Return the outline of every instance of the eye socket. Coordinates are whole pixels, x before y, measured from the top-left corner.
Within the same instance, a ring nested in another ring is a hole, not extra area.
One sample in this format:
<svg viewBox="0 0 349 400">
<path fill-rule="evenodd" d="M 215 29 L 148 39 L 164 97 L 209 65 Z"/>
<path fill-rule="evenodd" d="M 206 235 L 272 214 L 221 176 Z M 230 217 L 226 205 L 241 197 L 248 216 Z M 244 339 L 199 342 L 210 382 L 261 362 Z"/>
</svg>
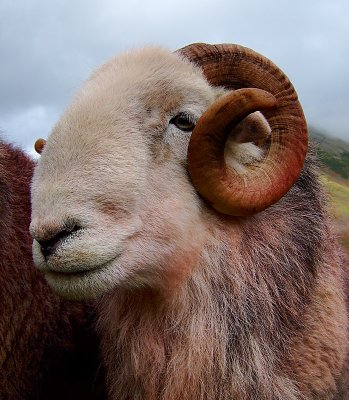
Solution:
<svg viewBox="0 0 349 400">
<path fill-rule="evenodd" d="M 195 122 L 191 116 L 185 113 L 181 113 L 171 119 L 169 123 L 174 125 L 178 128 L 183 131 L 188 132 L 193 130 L 195 126 Z"/>
</svg>

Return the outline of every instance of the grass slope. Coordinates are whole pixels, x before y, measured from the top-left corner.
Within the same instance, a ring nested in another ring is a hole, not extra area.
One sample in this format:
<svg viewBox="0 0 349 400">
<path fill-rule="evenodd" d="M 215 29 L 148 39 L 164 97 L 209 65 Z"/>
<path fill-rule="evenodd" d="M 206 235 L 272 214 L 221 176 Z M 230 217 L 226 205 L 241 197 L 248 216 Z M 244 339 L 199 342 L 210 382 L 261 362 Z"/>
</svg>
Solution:
<svg viewBox="0 0 349 400">
<path fill-rule="evenodd" d="M 319 158 L 322 163 L 333 172 L 338 175 L 344 179 L 349 179 L 349 143 L 341 139 L 334 138 L 326 135 L 314 128 L 309 129 L 310 136 L 317 145 Z"/>
<path fill-rule="evenodd" d="M 329 194 L 331 201 L 332 211 L 335 218 L 339 234 L 346 249 L 349 254 L 349 143 L 343 140 L 328 136 L 316 129 L 311 127 L 309 131 L 311 139 L 317 144 L 318 157 L 322 167 L 323 175 L 322 180 Z"/>
<path fill-rule="evenodd" d="M 332 212 L 335 218 L 338 231 L 342 240 L 342 242 L 349 255 L 349 181 L 339 180 L 339 179 L 325 173 L 322 178 L 324 184 L 329 194 L 331 200 Z"/>
</svg>

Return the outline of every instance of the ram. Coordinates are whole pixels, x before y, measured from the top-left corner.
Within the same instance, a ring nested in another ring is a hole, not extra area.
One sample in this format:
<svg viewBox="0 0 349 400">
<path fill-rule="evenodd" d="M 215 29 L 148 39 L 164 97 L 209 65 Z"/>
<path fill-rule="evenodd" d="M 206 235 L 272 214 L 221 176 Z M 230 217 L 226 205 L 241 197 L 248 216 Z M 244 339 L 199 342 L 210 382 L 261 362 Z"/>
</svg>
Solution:
<svg viewBox="0 0 349 400">
<path fill-rule="evenodd" d="M 0 140 L 0 311 L 0 400 L 14 400 L 97 399 L 103 396 L 103 378 L 101 373 L 97 374 L 100 362 L 97 355 L 98 344 L 91 328 L 92 316 L 91 306 L 78 302 L 74 303 L 60 299 L 47 284 L 42 275 L 33 266 L 29 229 L 30 217 L 30 183 L 35 163 L 20 150 Z"/>
<path fill-rule="evenodd" d="M 348 315 L 346 306 L 345 265 L 327 213 L 326 199 L 318 180 L 314 158 L 307 150 L 307 130 L 304 116 L 292 84 L 278 68 L 263 56 L 241 46 L 194 44 L 174 53 L 159 48 L 149 47 L 116 57 L 95 71 L 79 92 L 48 138 L 47 143 L 37 142 L 41 158 L 34 174 L 32 190 L 33 209 L 31 226 L 35 264 L 58 293 L 72 299 L 100 297 L 98 329 L 102 343 L 102 355 L 107 372 L 110 399 L 138 400 L 309 399 L 347 398 L 345 365 L 348 351 Z"/>
</svg>

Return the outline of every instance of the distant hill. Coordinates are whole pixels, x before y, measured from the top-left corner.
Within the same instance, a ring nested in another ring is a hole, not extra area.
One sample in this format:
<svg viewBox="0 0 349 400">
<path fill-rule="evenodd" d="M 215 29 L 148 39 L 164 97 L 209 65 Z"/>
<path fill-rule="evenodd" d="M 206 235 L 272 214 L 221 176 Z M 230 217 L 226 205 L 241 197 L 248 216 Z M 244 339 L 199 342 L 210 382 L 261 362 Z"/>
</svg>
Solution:
<svg viewBox="0 0 349 400">
<path fill-rule="evenodd" d="M 317 143 L 318 149 L 318 156 L 321 163 L 329 170 L 344 179 L 349 180 L 349 143 L 341 139 L 336 138 L 326 135 L 317 129 L 310 126 L 309 133 L 311 138 Z"/>
<path fill-rule="evenodd" d="M 331 211 L 335 219 L 335 224 L 343 244 L 349 255 L 349 143 L 343 140 L 328 136 L 314 128 L 309 128 L 310 138 L 317 143 L 318 151 L 318 156 L 323 168 L 322 180 L 326 188 L 331 200 Z"/>
</svg>

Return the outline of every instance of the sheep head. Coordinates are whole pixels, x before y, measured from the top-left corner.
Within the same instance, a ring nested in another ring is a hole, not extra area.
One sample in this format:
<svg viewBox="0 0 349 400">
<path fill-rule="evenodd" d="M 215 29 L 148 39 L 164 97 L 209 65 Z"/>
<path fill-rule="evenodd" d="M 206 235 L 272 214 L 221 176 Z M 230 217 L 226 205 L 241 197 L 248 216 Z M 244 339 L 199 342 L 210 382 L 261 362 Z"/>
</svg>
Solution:
<svg viewBox="0 0 349 400">
<path fill-rule="evenodd" d="M 54 128 L 46 143 L 40 142 L 36 149 L 42 154 L 33 178 L 32 197 L 33 210 L 31 227 L 34 258 L 37 267 L 45 272 L 48 282 L 62 295 L 74 298 L 95 296 L 117 285 L 132 286 L 154 286 L 166 277 L 188 273 L 188 266 L 195 266 L 207 228 L 207 217 L 220 218 L 216 211 L 233 216 L 249 215 L 262 210 L 279 200 L 291 187 L 301 171 L 306 151 L 307 140 L 305 120 L 294 89 L 282 72 L 267 59 L 241 46 L 228 45 L 214 46 L 199 44 L 189 46 L 173 54 L 159 48 L 148 48 L 114 58 L 95 71 L 79 92 L 70 106 Z M 261 147 L 245 142 L 263 143 Z"/>
</svg>

